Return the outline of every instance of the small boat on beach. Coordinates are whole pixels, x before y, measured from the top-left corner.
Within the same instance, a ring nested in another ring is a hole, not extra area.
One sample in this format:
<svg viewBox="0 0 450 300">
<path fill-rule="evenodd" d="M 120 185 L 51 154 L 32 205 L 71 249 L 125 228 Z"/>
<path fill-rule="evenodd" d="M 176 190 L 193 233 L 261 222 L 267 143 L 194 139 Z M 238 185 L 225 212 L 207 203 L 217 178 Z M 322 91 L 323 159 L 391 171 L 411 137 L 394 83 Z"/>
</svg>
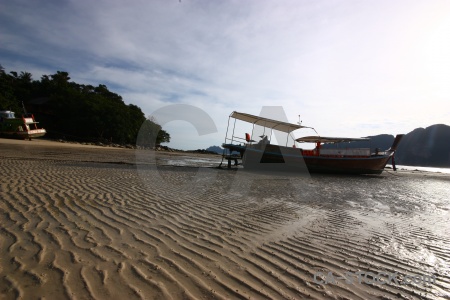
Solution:
<svg viewBox="0 0 450 300">
<path fill-rule="evenodd" d="M 46 134 L 46 130 L 37 126 L 38 122 L 36 122 L 33 114 L 23 114 L 20 118 L 16 118 L 15 113 L 11 111 L 6 110 L 4 111 L 0 111 L 0 136 L 5 137 L 15 138 L 22 139 L 27 139 L 31 140 L 33 138 L 41 137 Z"/>
<path fill-rule="evenodd" d="M 229 169 L 233 160 L 237 166 L 240 158 L 245 169 L 262 170 L 318 172 L 330 173 L 365 174 L 378 174 L 382 173 L 388 161 L 392 159 L 393 170 L 395 170 L 394 154 L 403 135 L 397 135 L 391 147 L 384 151 L 376 150 L 372 153 L 370 148 L 333 148 L 323 147 L 324 144 L 339 144 L 351 142 L 371 141 L 367 138 L 355 138 L 308 136 L 294 139 L 291 133 L 296 130 L 304 128 L 314 128 L 301 125 L 284 122 L 234 111 L 229 117 L 228 125 L 225 142 L 222 146 L 224 148 L 223 159 L 228 160 Z M 253 125 L 252 134 L 246 132 L 245 137 L 235 136 L 236 119 Z M 272 144 L 271 139 L 274 131 L 278 132 L 277 141 L 286 140 L 285 146 Z M 304 149 L 297 147 L 296 143 L 315 143 L 315 148 L 311 150 Z M 255 125 L 263 128 L 263 134 L 259 136 L 259 141 L 254 140 Z M 295 142 L 292 146 L 288 146 L 289 137 Z M 234 125 L 230 129 L 230 119 L 234 119 Z"/>
</svg>

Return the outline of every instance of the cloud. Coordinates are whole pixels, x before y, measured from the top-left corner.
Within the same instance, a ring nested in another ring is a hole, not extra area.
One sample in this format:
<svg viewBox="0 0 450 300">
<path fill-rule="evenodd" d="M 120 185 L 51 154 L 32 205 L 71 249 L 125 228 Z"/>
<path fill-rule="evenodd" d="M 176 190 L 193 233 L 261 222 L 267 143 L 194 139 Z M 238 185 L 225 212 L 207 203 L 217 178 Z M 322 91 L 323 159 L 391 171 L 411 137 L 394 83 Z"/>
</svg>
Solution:
<svg viewBox="0 0 450 300">
<path fill-rule="evenodd" d="M 205 110 L 217 123 L 218 131 L 224 135 L 228 115 L 234 110 L 258 114 L 264 105 L 282 105 L 290 121 L 296 122 L 300 113 L 304 123 L 337 135 L 363 136 L 376 133 L 366 131 L 373 128 L 381 133 L 395 133 L 409 124 L 414 127 L 448 122 L 442 111 L 449 111 L 449 98 L 450 61 L 446 53 L 450 53 L 450 3 L 436 0 L 426 4 L 419 1 L 387 1 L 367 2 L 351 1 L 336 3 L 325 1 L 180 1 L 49 1 L 42 3 L 18 0 L 1 3 L 0 9 L 1 63 L 6 69 L 31 71 L 36 77 L 61 70 L 68 71 L 74 81 L 94 84 L 103 83 L 124 97 L 125 102 L 137 104 L 147 114 L 168 104 L 181 103 L 195 105 Z M 194 136 L 186 142 L 186 124 L 171 126 L 174 148 L 198 148 L 220 143 L 216 136 L 202 140 Z M 397 120 L 397 125 L 388 122 L 383 120 Z"/>
</svg>

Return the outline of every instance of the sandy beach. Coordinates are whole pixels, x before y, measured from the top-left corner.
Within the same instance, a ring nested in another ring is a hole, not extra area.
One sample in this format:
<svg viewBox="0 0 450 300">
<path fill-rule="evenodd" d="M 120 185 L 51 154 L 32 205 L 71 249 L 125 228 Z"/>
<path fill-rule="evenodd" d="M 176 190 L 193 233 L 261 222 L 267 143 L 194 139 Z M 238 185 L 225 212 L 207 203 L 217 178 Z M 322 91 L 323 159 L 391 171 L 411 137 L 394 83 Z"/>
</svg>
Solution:
<svg viewBox="0 0 450 300">
<path fill-rule="evenodd" d="M 0 299 L 440 299 L 450 299 L 450 175 L 429 172 L 387 171 L 378 176 L 348 176 L 326 175 L 299 176 L 278 174 L 261 175 L 215 168 L 221 156 L 99 147 L 39 140 L 27 141 L 0 139 L 0 252 Z M 397 274 L 394 280 L 385 274 Z M 432 282 L 423 282 L 428 277 L 433 278 Z"/>
</svg>

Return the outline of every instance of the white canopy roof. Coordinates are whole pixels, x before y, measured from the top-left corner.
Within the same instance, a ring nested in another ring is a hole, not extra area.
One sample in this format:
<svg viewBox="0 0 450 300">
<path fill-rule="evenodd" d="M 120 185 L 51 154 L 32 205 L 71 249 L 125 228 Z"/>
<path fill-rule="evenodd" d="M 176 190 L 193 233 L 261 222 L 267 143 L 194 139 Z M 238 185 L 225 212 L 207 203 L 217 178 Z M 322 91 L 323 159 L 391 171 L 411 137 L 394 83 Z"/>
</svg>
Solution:
<svg viewBox="0 0 450 300">
<path fill-rule="evenodd" d="M 234 111 L 230 116 L 231 117 L 243 121 L 275 130 L 288 133 L 301 128 L 311 128 L 297 124 L 294 124 L 270 119 L 258 116 L 255 116 L 250 114 L 242 113 Z"/>
<path fill-rule="evenodd" d="M 370 141 L 370 139 L 368 138 L 355 138 L 335 137 L 330 137 L 312 136 L 308 136 L 306 137 L 302 137 L 295 140 L 298 142 L 303 142 L 314 143 L 318 142 L 325 143 L 339 143 L 343 142 L 362 141 Z"/>
</svg>

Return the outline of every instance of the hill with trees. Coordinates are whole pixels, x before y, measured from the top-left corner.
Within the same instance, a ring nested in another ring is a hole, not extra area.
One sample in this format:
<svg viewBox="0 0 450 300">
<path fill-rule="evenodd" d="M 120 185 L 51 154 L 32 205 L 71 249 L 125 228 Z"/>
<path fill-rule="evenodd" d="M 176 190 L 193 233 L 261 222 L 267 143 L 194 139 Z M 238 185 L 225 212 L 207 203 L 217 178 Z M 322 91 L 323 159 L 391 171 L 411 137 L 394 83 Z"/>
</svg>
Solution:
<svg viewBox="0 0 450 300">
<path fill-rule="evenodd" d="M 396 162 L 399 164 L 415 166 L 446 167 L 450 167 L 450 126 L 442 124 L 438 124 L 423 128 L 417 128 L 404 136 L 398 147 L 396 154 Z"/>
<path fill-rule="evenodd" d="M 40 80 L 32 80 L 32 73 L 24 72 L 18 73 L 14 71 L 7 73 L 0 65 L 0 110 L 12 110 L 19 115 L 23 111 L 22 102 L 28 111 L 34 114 L 36 118 L 47 131 L 47 137 L 64 139 L 82 142 L 97 142 L 123 144 L 135 144 L 138 133 L 141 128 L 145 131 L 143 135 L 146 145 L 153 147 L 158 144 L 170 141 L 170 135 L 157 124 L 156 120 L 147 119 L 141 109 L 133 104 L 125 104 L 121 96 L 111 91 L 103 84 L 96 86 L 80 84 L 70 81 L 69 72 L 58 71 L 52 75 L 43 75 Z"/>
<path fill-rule="evenodd" d="M 219 146 L 211 146 L 207 148 L 206 151 L 208 151 L 213 152 L 218 154 L 222 154 L 224 149 Z"/>
</svg>

